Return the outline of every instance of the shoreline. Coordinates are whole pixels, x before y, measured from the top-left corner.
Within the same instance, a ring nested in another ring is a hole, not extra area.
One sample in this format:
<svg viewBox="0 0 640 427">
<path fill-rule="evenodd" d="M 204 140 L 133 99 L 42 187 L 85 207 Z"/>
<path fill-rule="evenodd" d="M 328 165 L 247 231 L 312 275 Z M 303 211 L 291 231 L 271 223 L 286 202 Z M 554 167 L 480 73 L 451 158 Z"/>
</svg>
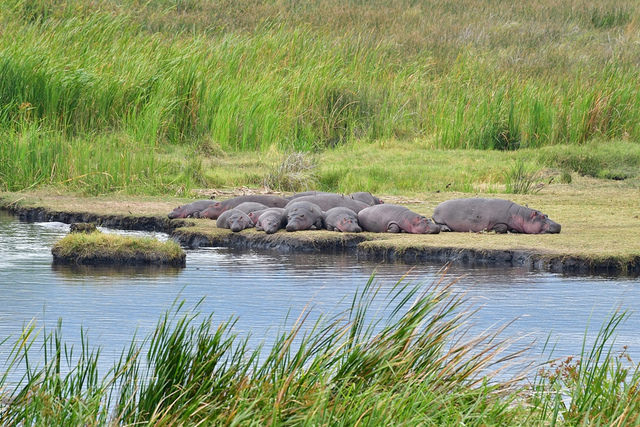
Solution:
<svg viewBox="0 0 640 427">
<path fill-rule="evenodd" d="M 289 233 L 283 230 L 271 235 L 251 229 L 236 233 L 226 229 L 217 229 L 210 220 L 178 219 L 171 220 L 160 215 L 116 214 L 101 214 L 93 212 L 75 212 L 52 209 L 40 206 L 22 206 L 19 201 L 10 203 L 5 199 L 1 199 L 0 208 L 25 222 L 93 222 L 98 225 L 125 230 L 158 231 L 166 232 L 183 246 L 193 248 L 219 246 L 237 249 L 273 250 L 285 253 L 301 252 L 306 253 L 343 253 L 355 255 L 358 259 L 382 262 L 400 262 L 408 264 L 431 263 L 450 263 L 473 266 L 522 267 L 534 270 L 574 275 L 640 276 L 640 255 L 627 258 L 612 256 L 597 258 L 522 248 L 498 249 L 481 249 L 444 245 L 440 246 L 434 241 L 438 237 L 429 237 L 423 241 L 397 245 L 393 238 L 398 235 L 383 233 L 337 233 L 324 230 Z"/>
</svg>

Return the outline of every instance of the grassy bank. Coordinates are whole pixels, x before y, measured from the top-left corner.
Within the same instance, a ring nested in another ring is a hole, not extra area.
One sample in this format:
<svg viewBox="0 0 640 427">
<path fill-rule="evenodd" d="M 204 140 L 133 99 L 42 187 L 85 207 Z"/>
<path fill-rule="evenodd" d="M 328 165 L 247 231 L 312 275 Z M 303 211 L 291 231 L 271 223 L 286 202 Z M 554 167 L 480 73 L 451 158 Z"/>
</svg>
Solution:
<svg viewBox="0 0 640 427">
<path fill-rule="evenodd" d="M 507 198 L 540 210 L 562 225 L 562 232 L 557 235 L 538 235 L 479 233 L 442 233 L 431 236 L 400 234 L 370 234 L 371 241 L 362 244 L 383 248 L 387 247 L 399 250 L 427 248 L 448 248 L 471 249 L 481 251 L 519 251 L 554 256 L 577 257 L 599 263 L 604 261 L 626 266 L 640 255 L 640 249 L 637 242 L 628 236 L 640 235 L 637 200 L 638 186 L 630 184 L 635 180 L 618 181 L 579 176 L 575 173 L 571 183 L 548 182 L 535 194 L 507 194 L 495 184 L 493 194 L 485 191 L 464 193 L 448 191 L 445 184 L 430 191 L 397 192 L 393 194 L 377 194 L 388 203 L 402 204 L 429 217 L 438 203 L 452 198 L 479 196 Z M 116 215 L 133 216 L 156 216 L 165 217 L 175 207 L 195 198 L 202 198 L 212 194 L 209 189 L 192 198 L 111 195 L 91 198 L 90 206 L 86 197 L 65 193 L 57 193 L 48 190 L 1 194 L 0 202 L 4 207 L 42 208 L 57 212 L 88 213 L 100 216 Z M 188 227 L 188 232 L 217 235 L 229 231 L 216 229 L 214 220 L 189 220 L 196 223 L 196 227 Z M 339 233 L 307 231 L 294 234 L 309 239 L 309 244 L 313 244 L 314 239 L 342 239 Z M 238 188 L 215 194 L 216 198 L 223 199 L 244 191 Z M 469 172 L 467 168 L 459 171 L 453 170 L 448 179 Z M 283 239 L 291 238 L 290 233 L 283 232 Z M 443 152 L 444 160 L 451 154 Z M 474 164 L 469 157 L 469 164 Z"/>
<path fill-rule="evenodd" d="M 13 191 L 46 184 L 82 189 L 93 194 L 125 190 L 131 193 L 176 192 L 220 183 L 210 179 L 201 159 L 230 152 L 317 151 L 394 140 L 400 145 L 427 144 L 430 148 L 511 150 L 604 141 L 637 141 L 640 137 L 640 109 L 636 70 L 640 19 L 637 3 L 629 0 L 600 2 L 547 0 L 531 5 L 484 1 L 426 2 L 340 2 L 329 0 L 303 4 L 265 1 L 209 2 L 202 0 L 149 2 L 114 0 L 102 2 L 1 0 L 0 7 L 0 123 L 0 188 Z M 336 179 L 323 178 L 328 188 Z"/>
<path fill-rule="evenodd" d="M 474 318 L 463 298 L 453 295 L 444 282 L 426 288 L 400 283 L 386 295 L 381 295 L 371 280 L 363 290 L 354 294 L 352 307 L 341 315 L 306 325 L 307 313 L 302 313 L 273 343 L 257 349 L 248 348 L 246 340 L 234 334 L 232 320 L 215 325 L 213 315 L 199 316 L 181 306 L 161 317 L 153 333 L 143 342 L 133 341 L 108 372 L 98 372 L 99 360 L 104 356 L 84 338 L 77 352 L 65 345 L 58 328 L 39 339 L 33 326 L 27 328 L 11 350 L 6 369 L 0 377 L 1 394 L 0 419 L 5 424 L 87 425 L 120 424 L 221 424 L 322 425 L 397 424 L 533 425 L 632 424 L 637 422 L 638 407 L 637 384 L 640 379 L 633 365 L 613 351 L 612 335 L 625 315 L 615 314 L 601 330 L 598 338 L 574 358 L 543 365 L 533 383 L 521 380 L 526 372 L 533 379 L 534 370 L 525 371 L 527 350 L 509 351 L 510 339 L 503 337 L 499 329 L 474 337 L 465 332 Z M 7 382 L 16 369 L 27 369 L 18 384 Z M 385 307 L 394 315 L 377 317 L 377 307 Z M 509 366 L 510 375 L 495 376 Z"/>
</svg>

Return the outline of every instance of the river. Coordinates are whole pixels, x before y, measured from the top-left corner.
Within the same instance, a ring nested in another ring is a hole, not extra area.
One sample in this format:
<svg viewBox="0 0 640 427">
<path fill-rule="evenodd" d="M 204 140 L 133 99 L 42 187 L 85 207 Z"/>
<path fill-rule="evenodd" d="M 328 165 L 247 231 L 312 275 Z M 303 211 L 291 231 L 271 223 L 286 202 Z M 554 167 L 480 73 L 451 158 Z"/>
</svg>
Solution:
<svg viewBox="0 0 640 427">
<path fill-rule="evenodd" d="M 307 305 L 312 304 L 314 314 L 334 314 L 348 307 L 356 290 L 362 289 L 372 273 L 382 290 L 389 289 L 407 272 L 407 280 L 426 287 L 439 277 L 440 265 L 376 264 L 345 255 L 295 254 L 249 251 L 241 252 L 224 248 L 203 248 L 187 251 L 187 264 L 185 269 L 77 268 L 52 266 L 51 245 L 67 233 L 69 226 L 61 223 L 24 223 L 0 211 L 0 339 L 12 337 L 0 350 L 1 357 L 26 324 L 33 321 L 38 328 L 53 329 L 61 318 L 64 342 L 80 346 L 80 328 L 88 335 L 90 343 L 101 347 L 103 359 L 110 364 L 131 341 L 133 336 L 143 337 L 149 334 L 162 314 L 169 310 L 174 302 L 184 300 L 186 307 L 192 307 L 204 297 L 197 310 L 221 322 L 232 316 L 238 316 L 234 331 L 241 335 L 250 334 L 254 343 L 272 340 L 287 316 L 294 319 Z M 534 345 L 529 355 L 542 357 L 542 351 L 548 336 L 555 347 L 554 356 L 579 354 L 586 331 L 588 341 L 592 340 L 600 327 L 616 309 L 630 310 L 629 318 L 617 329 L 615 350 L 626 346 L 633 360 L 640 360 L 640 319 L 634 310 L 640 305 L 640 282 L 638 278 L 574 277 L 516 268 L 470 268 L 451 265 L 445 281 L 457 280 L 452 289 L 465 294 L 472 306 L 480 310 L 472 316 L 473 331 L 482 331 L 513 321 L 504 334 Z M 156 233 L 156 238 L 167 239 L 166 234 Z M 147 235 L 155 233 L 121 232 Z"/>
</svg>

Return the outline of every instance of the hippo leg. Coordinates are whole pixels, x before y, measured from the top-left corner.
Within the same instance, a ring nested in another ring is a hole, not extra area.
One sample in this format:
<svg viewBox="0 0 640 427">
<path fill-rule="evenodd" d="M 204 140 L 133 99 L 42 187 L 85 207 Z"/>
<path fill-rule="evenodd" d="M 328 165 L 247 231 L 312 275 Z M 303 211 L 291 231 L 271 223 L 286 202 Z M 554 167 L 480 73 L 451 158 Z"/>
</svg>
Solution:
<svg viewBox="0 0 640 427">
<path fill-rule="evenodd" d="M 400 233 L 401 231 L 401 230 L 398 224 L 394 223 L 392 223 L 388 225 L 387 232 L 392 233 Z"/>
<path fill-rule="evenodd" d="M 508 231 L 508 227 L 507 224 L 501 223 L 493 226 L 492 230 L 496 232 L 496 233 L 503 234 L 507 232 Z"/>
</svg>

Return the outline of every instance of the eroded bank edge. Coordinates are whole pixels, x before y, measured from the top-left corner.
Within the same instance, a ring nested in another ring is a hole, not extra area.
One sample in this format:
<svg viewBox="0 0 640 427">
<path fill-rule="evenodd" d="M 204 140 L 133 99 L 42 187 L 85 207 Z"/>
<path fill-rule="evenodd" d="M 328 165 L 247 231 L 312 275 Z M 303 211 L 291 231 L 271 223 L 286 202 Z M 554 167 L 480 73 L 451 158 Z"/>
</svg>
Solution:
<svg viewBox="0 0 640 427">
<path fill-rule="evenodd" d="M 332 233 L 333 237 L 317 239 L 310 238 L 305 234 L 278 233 L 269 235 L 251 230 L 239 233 L 233 233 L 228 230 L 217 230 L 214 234 L 190 229 L 194 222 L 187 220 L 171 220 L 165 217 L 149 215 L 104 215 L 86 212 L 63 212 L 40 207 L 25 207 L 18 204 L 2 201 L 0 208 L 27 222 L 45 222 L 56 221 L 64 223 L 83 222 L 93 222 L 98 225 L 125 230 L 158 231 L 169 233 L 171 237 L 184 246 L 192 248 L 211 246 L 218 246 L 240 249 L 275 250 L 281 252 L 332 253 L 343 253 L 354 254 L 358 259 L 381 262 L 402 262 L 408 264 L 425 263 L 452 263 L 466 265 L 520 267 L 566 274 L 626 275 L 635 276 L 640 275 L 640 256 L 624 259 L 609 257 L 595 260 L 590 258 L 570 255 L 537 253 L 532 251 L 514 250 L 493 250 L 447 247 L 410 247 L 401 249 L 378 244 L 373 240 L 358 234 Z"/>
</svg>

